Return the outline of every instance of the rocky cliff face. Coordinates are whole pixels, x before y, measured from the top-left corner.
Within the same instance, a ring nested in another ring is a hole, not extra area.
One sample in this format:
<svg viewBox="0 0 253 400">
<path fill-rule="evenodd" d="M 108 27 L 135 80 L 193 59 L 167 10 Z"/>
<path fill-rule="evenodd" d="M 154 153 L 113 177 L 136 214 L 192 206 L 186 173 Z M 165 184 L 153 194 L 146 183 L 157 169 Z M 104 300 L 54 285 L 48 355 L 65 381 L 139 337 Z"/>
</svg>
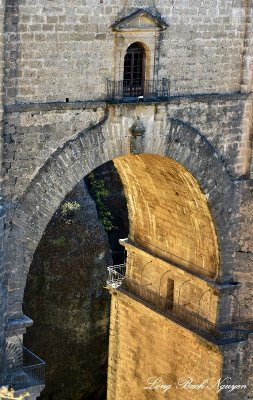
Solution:
<svg viewBox="0 0 253 400">
<path fill-rule="evenodd" d="M 29 329 L 25 339 L 29 346 L 47 362 L 46 388 L 40 399 L 66 400 L 71 399 L 85 399 L 94 392 L 99 391 L 101 399 L 106 387 L 109 311 L 110 298 L 104 287 L 106 279 L 106 266 L 112 263 L 107 237 L 102 225 L 98 220 L 95 205 L 88 192 L 83 181 L 68 196 L 48 226 L 37 250 L 32 263 L 25 294 L 25 313 L 33 318 L 34 326 Z"/>
<path fill-rule="evenodd" d="M 92 174 L 88 175 L 85 179 L 88 189 L 96 203 L 100 220 L 104 223 L 104 216 L 107 215 L 106 220 L 106 224 L 108 239 L 114 264 L 124 263 L 124 249 L 119 243 L 119 238 L 127 238 L 129 229 L 128 215 L 128 211 L 123 186 L 117 170 L 114 166 L 113 162 L 107 162 L 95 170 Z"/>
<path fill-rule="evenodd" d="M 29 328 L 25 338 L 26 344 L 46 361 L 46 387 L 40 398 L 44 400 L 101 400 L 106 398 L 106 391 L 110 298 L 104 287 L 106 280 L 106 267 L 112 263 L 112 255 L 116 263 L 123 261 L 122 252 L 118 243 L 118 238 L 127 236 L 128 230 L 127 208 L 121 183 L 117 172 L 112 163 L 108 163 L 93 172 L 93 175 L 81 182 L 65 199 L 49 224 L 37 249 L 30 270 L 25 293 L 24 312 L 34 320 L 34 326 Z M 107 229 L 108 237 L 104 227 L 99 221 L 98 214 Z M 89 191 L 97 202 L 97 207 L 91 196 Z M 85 181 L 89 188 L 88 192 Z"/>
</svg>

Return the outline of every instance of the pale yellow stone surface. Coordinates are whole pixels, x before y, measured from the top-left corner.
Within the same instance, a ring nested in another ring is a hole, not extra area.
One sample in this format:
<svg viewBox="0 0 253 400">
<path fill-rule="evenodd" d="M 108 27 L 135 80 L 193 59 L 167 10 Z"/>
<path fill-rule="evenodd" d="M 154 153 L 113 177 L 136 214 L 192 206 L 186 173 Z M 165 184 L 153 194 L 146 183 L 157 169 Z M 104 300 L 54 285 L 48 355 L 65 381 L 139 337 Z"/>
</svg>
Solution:
<svg viewBox="0 0 253 400">
<path fill-rule="evenodd" d="M 223 358 L 218 347 L 204 340 L 187 330 L 142 305 L 123 294 L 113 294 L 112 299 L 112 311 L 111 315 L 108 388 L 108 400 L 142 400 L 146 399 L 159 400 L 214 400 L 218 399 L 217 388 L 216 384 L 221 376 Z M 160 390 L 144 390 L 148 386 L 147 382 L 150 377 L 162 377 L 162 384 L 168 384 L 172 386 L 165 394 Z M 187 389 L 180 387 L 179 380 L 183 378 L 192 379 L 192 384 L 200 384 L 205 382 L 203 389 Z"/>
<path fill-rule="evenodd" d="M 206 198 L 202 192 L 197 182 L 183 166 L 170 159 L 150 154 L 130 155 L 118 158 L 114 162 L 122 179 L 128 204 L 130 227 L 130 239 L 145 248 L 150 250 L 152 254 L 181 265 L 212 278 L 216 276 L 219 266 L 219 258 L 217 238 Z"/>
</svg>

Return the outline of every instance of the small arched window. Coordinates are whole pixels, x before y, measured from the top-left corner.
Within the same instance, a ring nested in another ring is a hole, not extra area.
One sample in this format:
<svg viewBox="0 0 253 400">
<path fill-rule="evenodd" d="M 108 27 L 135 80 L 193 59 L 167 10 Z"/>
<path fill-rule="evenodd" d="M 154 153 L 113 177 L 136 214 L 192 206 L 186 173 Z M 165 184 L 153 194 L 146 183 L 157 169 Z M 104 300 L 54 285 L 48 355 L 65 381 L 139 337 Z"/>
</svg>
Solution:
<svg viewBox="0 0 253 400">
<path fill-rule="evenodd" d="M 145 73 L 145 49 L 141 43 L 136 42 L 130 45 L 127 50 L 124 60 L 124 72 L 123 89 L 125 97 L 135 97 L 144 95 Z"/>
</svg>

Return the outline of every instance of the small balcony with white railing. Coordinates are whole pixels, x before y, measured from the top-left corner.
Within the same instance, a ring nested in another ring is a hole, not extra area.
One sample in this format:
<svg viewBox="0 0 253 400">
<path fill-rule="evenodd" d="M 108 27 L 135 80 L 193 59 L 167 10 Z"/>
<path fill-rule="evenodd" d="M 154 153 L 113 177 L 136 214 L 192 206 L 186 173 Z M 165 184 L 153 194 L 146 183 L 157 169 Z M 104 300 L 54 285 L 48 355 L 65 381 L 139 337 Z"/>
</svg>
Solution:
<svg viewBox="0 0 253 400">
<path fill-rule="evenodd" d="M 123 280 L 125 279 L 125 275 L 126 265 L 124 264 L 118 264 L 120 265 L 116 265 L 107 267 L 108 273 L 107 285 L 112 288 L 115 289 L 119 288 L 122 284 Z"/>
</svg>

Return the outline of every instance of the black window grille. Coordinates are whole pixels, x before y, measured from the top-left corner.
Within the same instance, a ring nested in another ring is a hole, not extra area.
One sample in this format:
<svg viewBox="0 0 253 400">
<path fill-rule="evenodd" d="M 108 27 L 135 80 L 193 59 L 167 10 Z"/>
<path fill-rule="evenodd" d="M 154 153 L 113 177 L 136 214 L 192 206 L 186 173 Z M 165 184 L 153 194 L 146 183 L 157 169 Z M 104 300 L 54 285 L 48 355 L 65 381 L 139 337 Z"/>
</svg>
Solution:
<svg viewBox="0 0 253 400">
<path fill-rule="evenodd" d="M 126 53 L 124 61 L 124 68 L 123 91 L 123 95 L 126 97 L 133 97 L 142 96 L 144 93 L 145 71 L 145 51 L 142 44 L 136 42 L 129 46 Z"/>
</svg>

